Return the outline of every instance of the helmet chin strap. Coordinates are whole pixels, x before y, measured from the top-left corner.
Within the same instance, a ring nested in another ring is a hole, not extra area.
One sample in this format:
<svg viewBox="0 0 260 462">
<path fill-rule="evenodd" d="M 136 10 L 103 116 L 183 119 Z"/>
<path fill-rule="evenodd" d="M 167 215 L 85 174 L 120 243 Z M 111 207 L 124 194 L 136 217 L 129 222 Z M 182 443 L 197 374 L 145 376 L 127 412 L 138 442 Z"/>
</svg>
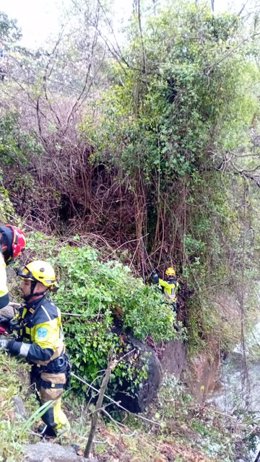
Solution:
<svg viewBox="0 0 260 462">
<path fill-rule="evenodd" d="M 23 295 L 23 299 L 27 302 L 29 302 L 33 297 L 37 297 L 43 295 L 47 292 L 48 288 L 47 289 L 41 292 L 34 292 L 34 290 L 36 286 L 38 281 L 31 281 L 31 289 L 30 294 L 26 295 Z"/>
<path fill-rule="evenodd" d="M 45 291 L 43 292 L 37 292 L 32 294 L 26 295 L 23 296 L 23 299 L 27 302 L 29 302 L 32 298 L 36 296 L 36 297 L 39 296 L 43 295 L 47 292 Z"/>
<path fill-rule="evenodd" d="M 8 252 L 8 247 L 3 242 L 1 245 L 2 254 L 4 258 L 4 259 L 7 266 L 12 260 L 12 255 L 11 257 L 9 250 Z"/>
<path fill-rule="evenodd" d="M 4 257 L 6 264 L 7 264 L 11 261 L 13 256 L 12 253 L 12 249 L 13 235 L 12 230 L 7 227 L 8 226 L 4 226 L 0 228 L 1 238 L 0 240 L 1 242 L 2 253 Z"/>
</svg>

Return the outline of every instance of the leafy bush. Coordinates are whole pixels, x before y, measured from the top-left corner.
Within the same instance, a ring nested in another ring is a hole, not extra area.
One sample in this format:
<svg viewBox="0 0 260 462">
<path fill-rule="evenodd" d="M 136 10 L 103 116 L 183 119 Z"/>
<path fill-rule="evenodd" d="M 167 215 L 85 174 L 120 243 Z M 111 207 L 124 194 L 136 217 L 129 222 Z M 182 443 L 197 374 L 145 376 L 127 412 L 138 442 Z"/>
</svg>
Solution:
<svg viewBox="0 0 260 462">
<path fill-rule="evenodd" d="M 173 323 L 174 317 L 172 310 L 164 304 L 161 294 L 151 287 L 145 285 L 140 278 L 135 278 L 129 268 L 116 261 L 101 262 L 99 252 L 89 247 L 78 248 L 74 247 L 64 247 L 56 258 L 55 262 L 60 271 L 60 288 L 54 299 L 63 312 L 71 312 L 71 316 L 65 317 L 64 328 L 65 326 L 67 344 L 74 364 L 82 375 L 92 380 L 96 378 L 98 372 L 106 366 L 108 356 L 110 351 L 117 353 L 125 352 L 126 346 L 123 339 L 118 334 L 126 332 L 141 340 L 145 340 L 147 336 L 152 336 L 155 341 L 166 340 L 174 337 Z M 122 365 L 114 375 L 131 375 L 130 369 Z M 114 328 L 115 324 L 119 329 L 116 333 Z"/>
<path fill-rule="evenodd" d="M 6 189 L 0 186 L 0 222 L 3 223 L 4 223 L 10 220 L 14 215 L 14 210 L 11 201 L 10 201 L 8 193 Z"/>
<path fill-rule="evenodd" d="M 190 338 L 196 338 L 196 344 L 208 329 L 207 310 L 200 309 L 203 303 L 210 307 L 207 298 L 214 285 L 234 283 L 233 277 L 241 259 L 241 244 L 244 226 L 241 212 L 243 200 L 243 184 L 239 182 L 239 170 L 257 171 L 257 164 L 250 159 L 250 126 L 258 111 L 257 92 L 258 71 L 254 58 L 254 48 L 249 30 L 241 18 L 230 14 L 213 15 L 206 3 L 197 5 L 192 2 L 174 2 L 170 6 L 143 20 L 141 38 L 138 23 L 133 20 L 130 32 L 130 42 L 124 53 L 127 63 L 114 64 L 112 84 L 96 104 L 100 114 L 91 121 L 88 115 L 81 127 L 82 132 L 94 140 L 96 149 L 91 156 L 93 161 L 100 162 L 112 170 L 119 169 L 122 178 L 126 178 L 127 187 L 136 193 L 136 203 L 148 204 L 142 230 L 143 235 L 149 232 L 147 247 L 152 256 L 154 266 L 168 264 L 169 260 L 176 261 L 184 277 L 195 289 L 196 302 L 189 305 L 189 327 Z"/>
<path fill-rule="evenodd" d="M 5 114 L 1 113 L 0 126 L 0 158 L 3 166 L 9 166 L 17 164 L 21 164 L 27 165 L 32 152 L 41 153 L 41 149 L 32 135 L 23 130 L 20 125 L 19 114 L 15 112 L 8 112 Z"/>
<path fill-rule="evenodd" d="M 145 285 L 141 279 L 134 276 L 129 268 L 116 260 L 102 262 L 102 254 L 90 246 L 78 247 L 78 239 L 70 239 L 76 245 L 68 246 L 54 238 L 37 232 L 30 235 L 27 250 L 28 261 L 35 258 L 47 259 L 53 263 L 57 272 L 60 283 L 59 292 L 53 297 L 63 314 L 63 323 L 67 345 L 73 365 L 81 376 L 85 377 L 88 381 L 96 379 L 100 370 L 106 368 L 108 355 L 112 351 L 120 357 L 126 353 L 129 349 L 123 338 L 125 333 L 133 335 L 137 339 L 145 341 L 148 336 L 152 336 L 156 342 L 173 338 L 176 334 L 173 325 L 175 317 L 171 309 L 164 302 L 163 296 L 156 288 Z M 112 374 L 118 379 L 129 378 L 136 383 L 145 373 L 145 365 L 141 364 L 138 372 L 132 366 L 132 359 L 129 355 L 127 362 L 121 362 Z"/>
<path fill-rule="evenodd" d="M 17 363 L 17 358 L 13 358 L 5 353 L 0 352 L 0 366 L 1 370 L 0 383 L 0 430 L 1 434 L 0 453 L 0 461 L 16 462 L 24 460 L 23 447 L 28 441 L 28 432 L 24 429 L 25 421 L 15 410 L 17 399 L 21 399 L 25 404 L 25 409 L 26 415 L 29 415 L 39 407 L 33 394 L 29 398 L 28 395 L 29 379 L 29 368 L 27 364 Z"/>
</svg>

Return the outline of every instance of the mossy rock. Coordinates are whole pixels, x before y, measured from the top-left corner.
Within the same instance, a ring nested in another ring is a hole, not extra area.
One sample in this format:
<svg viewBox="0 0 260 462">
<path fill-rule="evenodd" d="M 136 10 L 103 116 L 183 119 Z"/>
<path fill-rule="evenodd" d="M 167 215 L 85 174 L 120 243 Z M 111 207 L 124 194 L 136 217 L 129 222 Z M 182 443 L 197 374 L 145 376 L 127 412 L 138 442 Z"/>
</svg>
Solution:
<svg viewBox="0 0 260 462">
<path fill-rule="evenodd" d="M 135 388 L 131 390 L 131 384 L 126 378 L 121 384 L 117 383 L 117 390 L 115 400 L 120 402 L 123 407 L 134 413 L 144 412 L 147 407 L 157 395 L 158 390 L 162 379 L 162 371 L 161 364 L 155 352 L 152 348 L 140 341 L 132 337 L 128 337 L 128 341 L 131 346 L 137 353 L 136 367 L 141 369 L 144 362 L 147 366 L 147 374 Z"/>
</svg>

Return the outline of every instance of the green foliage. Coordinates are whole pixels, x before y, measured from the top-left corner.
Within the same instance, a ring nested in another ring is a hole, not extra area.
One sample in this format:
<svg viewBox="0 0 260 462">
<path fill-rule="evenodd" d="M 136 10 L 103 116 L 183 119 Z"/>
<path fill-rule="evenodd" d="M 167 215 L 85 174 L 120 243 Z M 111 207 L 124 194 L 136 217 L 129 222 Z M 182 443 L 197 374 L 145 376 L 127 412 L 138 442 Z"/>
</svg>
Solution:
<svg viewBox="0 0 260 462">
<path fill-rule="evenodd" d="M 240 204 L 233 192 L 241 199 L 241 183 L 225 173 L 226 158 L 234 159 L 236 174 L 240 160 L 239 150 L 250 150 L 249 128 L 258 110 L 257 93 L 257 84 L 259 73 L 254 57 L 255 53 L 249 30 L 238 16 L 225 13 L 213 16 L 208 6 L 186 2 L 175 2 L 170 8 L 163 10 L 144 21 L 141 38 L 138 21 L 133 20 L 129 34 L 130 44 L 124 54 L 127 64 L 114 64 L 110 88 L 96 105 L 95 110 L 99 112 L 99 117 L 91 120 L 89 116 L 81 126 L 82 134 L 86 133 L 94 142 L 96 149 L 92 156 L 93 162 L 101 162 L 110 167 L 119 169 L 121 177 L 126 178 L 129 189 L 135 191 L 142 177 L 148 192 L 149 208 L 147 228 L 143 230 L 144 235 L 149 229 L 149 247 L 152 251 L 159 247 L 171 249 L 176 253 L 170 256 L 181 263 L 184 276 L 195 289 L 196 299 L 190 308 L 190 334 L 197 344 L 209 326 L 207 309 L 192 313 L 193 306 L 207 305 L 207 294 L 225 280 L 232 284 L 231 276 L 241 255 L 241 238 L 243 227 L 239 212 Z M 154 242 L 154 235 L 161 225 L 163 230 L 161 236 L 166 242 Z M 168 210 L 162 224 L 159 220 L 163 210 Z M 252 160 L 248 160 L 246 165 L 253 169 Z"/>
<path fill-rule="evenodd" d="M 116 321 L 122 325 L 122 332 L 129 331 L 135 337 L 143 341 L 150 334 L 155 341 L 164 340 L 174 337 L 173 326 L 174 317 L 172 311 L 163 302 L 161 294 L 152 288 L 147 286 L 139 279 L 134 277 L 129 269 L 117 261 L 101 262 L 99 253 L 92 248 L 88 247 L 79 248 L 75 247 L 64 247 L 56 258 L 55 263 L 59 267 L 61 282 L 55 300 L 62 311 L 79 315 L 79 317 L 66 317 L 65 328 L 68 347 L 73 359 L 73 364 L 77 367 L 81 374 L 89 379 L 96 378 L 98 371 L 106 367 L 108 354 L 112 351 L 119 356 L 127 351 L 126 346 L 119 336 L 112 331 Z M 126 366 L 122 364 L 114 373 L 123 376 L 127 373 L 129 377 L 133 372 L 130 367 L 126 373 Z"/>
<path fill-rule="evenodd" d="M 15 112 L 8 112 L 1 116 L 0 123 L 0 158 L 3 166 L 9 166 L 17 163 L 27 165 L 29 161 L 28 155 L 30 157 L 32 153 L 36 153 L 40 154 L 41 150 L 34 137 L 24 130 L 21 127 L 19 123 L 19 114 Z"/>
<path fill-rule="evenodd" d="M 73 292 L 73 297 L 78 300 L 78 304 L 83 306 L 83 312 L 91 318 L 102 315 L 106 321 L 106 328 L 110 322 L 110 316 L 117 310 L 121 310 L 124 327 L 132 329 L 134 336 L 140 339 L 145 339 L 148 335 L 152 335 L 156 341 L 162 339 L 170 333 L 169 327 L 173 319 L 171 311 L 163 302 L 161 294 L 152 288 L 144 284 L 140 278 L 135 278 L 127 267 L 116 261 L 103 262 L 99 260 L 99 253 L 92 248 L 64 248 L 59 255 L 57 261 L 61 271 L 61 291 L 63 304 L 70 304 L 70 298 Z"/>
<path fill-rule="evenodd" d="M 14 397 L 18 397 L 24 401 L 26 397 L 25 409 L 27 413 L 33 412 L 37 407 L 36 399 L 32 396 L 28 399 L 28 388 L 29 384 L 27 378 L 29 375 L 29 366 L 21 363 L 17 364 L 17 358 L 12 358 L 1 352 L 0 355 L 0 364 L 1 372 L 0 383 L 0 399 L 1 403 L 0 412 L 0 429 L 1 433 L 0 454 L 0 461 L 16 462 L 24 460 L 23 445 L 28 442 L 28 435 L 24 428 L 24 420 L 14 413 Z"/>
<path fill-rule="evenodd" d="M 84 247 L 68 246 L 54 238 L 36 232 L 29 235 L 27 251 L 27 259 L 41 258 L 51 261 L 55 266 L 60 283 L 59 292 L 53 297 L 63 314 L 63 321 L 67 345 L 70 353 L 73 365 L 78 371 L 80 375 L 89 380 L 99 379 L 99 371 L 106 367 L 108 355 L 112 352 L 119 358 L 129 352 L 129 347 L 119 334 L 130 333 L 136 338 L 144 341 L 148 336 L 152 336 L 156 342 L 173 338 L 177 335 L 173 329 L 174 315 L 171 309 L 163 303 L 163 298 L 160 292 L 149 286 L 145 285 L 141 279 L 134 277 L 129 268 L 116 260 L 103 262 L 101 254 L 92 247 Z M 120 382 L 126 378 L 130 379 L 134 389 L 146 373 L 146 366 L 144 360 L 134 359 L 132 355 L 127 356 L 126 361 L 120 362 L 114 371 L 112 377 Z M 75 245 L 79 242 L 76 235 Z M 115 324 L 120 328 L 115 330 Z"/>
<path fill-rule="evenodd" d="M 21 33 L 20 29 L 18 28 L 16 20 L 12 19 L 9 18 L 7 14 L 2 11 L 0 11 L 0 41 L 2 44 L 9 45 L 15 42 L 20 39 L 22 34 Z"/>
<path fill-rule="evenodd" d="M 144 34 L 144 52 L 139 40 L 134 36 L 128 54 L 128 62 L 131 68 L 115 66 L 113 86 L 101 102 L 101 116 L 97 131 L 95 122 L 93 137 L 105 162 L 118 162 L 125 172 L 130 174 L 141 171 L 147 181 L 151 181 L 156 171 L 161 174 L 161 185 L 167 186 L 171 179 L 198 171 L 208 165 L 210 169 L 215 161 L 211 156 L 212 150 L 219 151 L 226 149 L 232 149 L 246 139 L 248 125 L 256 108 L 257 100 L 249 91 L 257 77 L 257 73 L 252 62 L 246 60 L 246 49 L 238 49 L 241 39 L 239 18 L 227 14 L 213 18 L 208 8 L 191 5 L 177 5 L 173 8 L 164 11 L 147 22 Z M 91 121 L 87 120 L 84 129 L 91 129 Z M 141 64 L 145 53 L 145 67 Z M 112 154 L 107 158 L 108 149 Z"/>
<path fill-rule="evenodd" d="M 14 216 L 14 211 L 13 206 L 9 198 L 9 196 L 7 190 L 3 187 L 2 187 L 0 182 L 0 222 L 4 223 L 10 221 L 10 218 Z"/>
<path fill-rule="evenodd" d="M 156 411 L 155 418 L 161 422 L 160 433 L 169 438 L 171 434 L 171 430 L 173 427 L 175 442 L 179 435 L 181 435 L 181 441 L 185 448 L 192 447 L 194 452 L 197 447 L 204 455 L 219 461 L 231 462 L 235 460 L 239 454 L 242 459 L 248 455 L 250 447 L 250 440 L 247 423 L 247 421 L 252 429 L 257 423 L 256 417 L 252 416 L 250 412 L 245 412 L 238 416 L 230 415 L 216 411 L 215 407 L 208 404 L 199 405 L 192 396 L 187 393 L 187 389 L 172 377 L 166 377 L 162 385 L 158 398 L 158 403 Z M 240 422 L 239 428 L 241 432 L 239 437 L 234 429 L 237 428 L 237 416 Z M 239 449 L 238 442 L 243 437 L 243 444 Z M 192 460 L 192 456 L 188 457 L 188 453 L 184 460 Z"/>
<path fill-rule="evenodd" d="M 27 262 L 34 260 L 32 259 L 52 260 L 58 253 L 63 244 L 56 237 L 48 235 L 38 231 L 34 231 L 27 234 L 26 253 L 27 258 Z"/>
</svg>

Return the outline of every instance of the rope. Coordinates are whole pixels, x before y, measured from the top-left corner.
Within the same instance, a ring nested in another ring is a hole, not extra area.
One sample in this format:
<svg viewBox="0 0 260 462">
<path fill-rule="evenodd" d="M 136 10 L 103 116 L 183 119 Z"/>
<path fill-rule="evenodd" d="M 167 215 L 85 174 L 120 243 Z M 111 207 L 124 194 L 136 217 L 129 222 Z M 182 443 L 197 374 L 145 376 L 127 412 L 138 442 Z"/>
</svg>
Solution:
<svg viewBox="0 0 260 462">
<path fill-rule="evenodd" d="M 140 415 L 136 415 L 136 414 L 130 411 L 124 407 L 118 402 L 114 400 L 110 397 L 108 395 L 104 394 L 105 397 L 111 402 L 121 409 L 138 418 L 144 421 L 151 423 L 155 425 L 160 426 L 160 423 L 157 422 L 149 419 Z M 99 390 L 95 387 L 87 382 L 83 379 L 75 374 L 76 373 L 71 372 L 71 376 L 72 376 L 78 380 L 83 383 L 96 392 L 99 393 Z"/>
</svg>

